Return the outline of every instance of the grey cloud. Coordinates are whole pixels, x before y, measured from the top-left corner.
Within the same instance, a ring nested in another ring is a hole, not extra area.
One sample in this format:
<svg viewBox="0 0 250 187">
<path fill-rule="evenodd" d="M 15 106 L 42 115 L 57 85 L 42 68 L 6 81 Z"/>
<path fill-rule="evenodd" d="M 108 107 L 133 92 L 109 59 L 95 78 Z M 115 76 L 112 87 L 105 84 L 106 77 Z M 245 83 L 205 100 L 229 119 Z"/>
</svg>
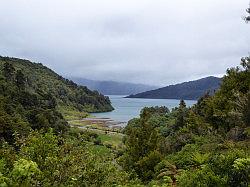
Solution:
<svg viewBox="0 0 250 187">
<path fill-rule="evenodd" d="M 241 19 L 249 0 L 202 0 L 177 0 L 173 1 L 159 0 L 108 0 L 104 1 L 96 0 L 52 0 L 9 0 L 0 2 L 0 55 L 13 56 L 30 59 L 47 65 L 62 75 L 83 77 L 92 79 L 124 81 L 161 85 L 166 85 L 210 75 L 223 75 L 228 67 L 238 65 L 241 57 L 248 54 L 250 37 L 249 33 L 250 25 L 246 25 Z"/>
</svg>

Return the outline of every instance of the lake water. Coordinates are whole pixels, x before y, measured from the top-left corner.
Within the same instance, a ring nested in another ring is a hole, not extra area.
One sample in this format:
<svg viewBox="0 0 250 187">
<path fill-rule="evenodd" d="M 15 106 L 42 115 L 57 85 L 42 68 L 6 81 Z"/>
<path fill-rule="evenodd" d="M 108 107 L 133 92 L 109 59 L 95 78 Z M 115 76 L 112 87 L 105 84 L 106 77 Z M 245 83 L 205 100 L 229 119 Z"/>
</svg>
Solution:
<svg viewBox="0 0 250 187">
<path fill-rule="evenodd" d="M 161 106 L 165 106 L 171 109 L 178 106 L 180 101 L 181 100 L 169 99 L 154 99 L 124 98 L 126 96 L 116 95 L 108 95 L 112 103 L 112 105 L 115 109 L 114 111 L 102 113 L 95 113 L 91 114 L 98 118 L 109 118 L 113 120 L 123 122 L 127 122 L 131 119 L 139 116 L 140 112 L 144 107 Z M 187 106 L 191 106 L 195 104 L 197 102 L 194 100 L 187 100 L 185 101 Z"/>
</svg>

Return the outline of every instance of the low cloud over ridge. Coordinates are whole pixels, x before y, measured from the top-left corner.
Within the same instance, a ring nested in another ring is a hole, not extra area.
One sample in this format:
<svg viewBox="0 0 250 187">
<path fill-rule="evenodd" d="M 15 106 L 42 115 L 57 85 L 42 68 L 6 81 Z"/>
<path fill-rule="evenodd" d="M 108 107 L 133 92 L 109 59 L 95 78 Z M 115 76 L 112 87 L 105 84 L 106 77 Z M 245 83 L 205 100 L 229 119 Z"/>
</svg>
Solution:
<svg viewBox="0 0 250 187">
<path fill-rule="evenodd" d="M 249 51 L 250 32 L 250 25 L 246 25 L 241 18 L 249 2 L 245 0 L 202 0 L 176 0 L 172 1 L 160 0 L 148 0 L 142 1 L 126 0 L 108 0 L 104 1 L 94 0 L 83 1 L 79 0 L 56 0 L 52 1 L 48 0 L 39 1 L 25 0 L 9 0 L 0 2 L 0 20 L 1 24 L 0 35 L 0 54 L 6 56 L 12 56 L 30 59 L 45 64 L 62 75 L 83 77 L 92 79 L 122 81 L 155 85 L 166 85 L 211 75 L 221 75 L 225 72 L 226 68 L 238 65 L 241 57 L 247 55 Z"/>
</svg>

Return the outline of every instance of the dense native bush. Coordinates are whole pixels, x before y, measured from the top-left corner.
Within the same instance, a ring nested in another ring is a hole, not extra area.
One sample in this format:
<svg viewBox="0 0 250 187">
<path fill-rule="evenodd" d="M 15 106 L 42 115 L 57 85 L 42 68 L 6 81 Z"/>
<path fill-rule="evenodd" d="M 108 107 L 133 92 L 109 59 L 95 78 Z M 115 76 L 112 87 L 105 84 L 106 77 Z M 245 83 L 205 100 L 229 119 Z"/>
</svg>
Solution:
<svg viewBox="0 0 250 187">
<path fill-rule="evenodd" d="M 35 76 L 30 76 L 29 72 L 22 69 L 25 64 L 31 62 L 18 61 L 17 66 L 12 67 L 11 63 L 3 63 L 3 70 L 0 75 L 0 186 L 132 186 L 178 186 L 183 187 L 194 186 L 217 186 L 248 187 L 250 183 L 250 150 L 249 101 L 250 85 L 249 58 L 243 58 L 242 67 L 232 68 L 227 71 L 227 75 L 223 78 L 221 88 L 212 96 L 206 94 L 198 100 L 197 104 L 189 109 L 182 99 L 179 105 L 170 112 L 166 107 L 156 107 L 144 108 L 141 112 L 140 117 L 130 120 L 123 132 L 123 145 L 117 150 L 108 143 L 103 143 L 101 135 L 76 128 L 69 128 L 63 116 L 59 111 L 68 110 L 67 106 L 80 110 L 93 110 L 97 107 L 102 111 L 107 105 L 108 99 L 97 93 L 89 91 L 85 86 L 80 88 L 72 82 L 61 77 L 56 77 L 67 85 L 62 86 L 60 82 L 55 82 L 47 78 L 48 84 L 54 84 L 55 90 L 48 85 L 44 86 Z M 48 75 L 54 77 L 55 73 L 40 64 L 31 64 L 30 65 L 43 75 L 45 70 Z M 63 103 L 67 105 L 63 108 L 57 107 Z M 16 59 L 10 59 L 13 64 Z M 25 79 L 28 73 L 30 79 Z M 35 79 L 36 84 L 32 85 Z M 69 115 L 73 114 L 68 111 Z"/>
<path fill-rule="evenodd" d="M 126 148 L 124 155 L 122 157 L 122 163 L 125 169 L 135 172 L 136 176 L 146 183 L 158 186 L 164 185 L 185 186 L 248 186 L 250 182 L 249 167 L 250 146 L 249 137 L 249 103 L 250 83 L 249 58 L 242 59 L 241 67 L 232 68 L 227 71 L 227 75 L 223 78 L 221 87 L 213 96 L 206 94 L 198 100 L 197 104 L 190 108 L 186 107 L 185 101 L 181 100 L 179 106 L 171 111 L 157 112 L 157 108 L 145 108 L 142 112 L 140 118 L 131 120 L 123 132 L 126 134 L 124 141 Z M 160 156 L 155 156 L 156 152 Z M 151 157 L 154 158 L 152 163 Z M 152 183 L 148 183 L 151 179 Z"/>
<path fill-rule="evenodd" d="M 23 89 L 25 84 L 28 87 L 25 89 L 32 93 L 44 94 L 50 95 L 54 100 L 51 104 L 55 104 L 55 102 L 61 107 L 67 107 L 82 111 L 93 112 L 101 112 L 114 110 L 109 99 L 109 98 L 97 92 L 94 92 L 83 86 L 79 86 L 73 82 L 60 76 L 48 68 L 39 63 L 33 63 L 29 61 L 15 58 L 3 57 L 0 56 L 0 68 L 3 76 L 6 77 L 6 80 L 13 81 L 18 88 Z M 28 99 L 25 97 L 21 96 L 22 99 Z"/>
<path fill-rule="evenodd" d="M 21 137 L 17 137 L 17 143 L 20 147 L 20 151 L 14 151 L 8 144 L 2 144 L 0 162 L 0 185 L 27 186 L 37 186 L 35 185 L 44 186 L 111 186 L 117 184 L 125 184 L 128 179 L 128 174 L 121 170 L 114 161 L 114 157 L 110 151 L 100 154 L 94 150 L 99 148 L 88 142 L 73 136 L 60 137 L 54 134 L 51 129 L 50 131 L 44 134 L 38 131 L 31 132 L 26 138 Z M 11 154 L 16 155 L 15 157 L 9 157 Z"/>
</svg>

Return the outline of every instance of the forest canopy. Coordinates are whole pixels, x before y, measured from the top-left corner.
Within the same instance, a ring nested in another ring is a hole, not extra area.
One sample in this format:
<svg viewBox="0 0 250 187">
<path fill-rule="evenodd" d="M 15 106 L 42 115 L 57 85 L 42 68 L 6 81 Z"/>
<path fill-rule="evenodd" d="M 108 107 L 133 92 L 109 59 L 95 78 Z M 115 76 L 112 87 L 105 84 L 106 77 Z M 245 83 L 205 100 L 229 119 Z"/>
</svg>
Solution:
<svg viewBox="0 0 250 187">
<path fill-rule="evenodd" d="M 228 69 L 227 74 L 223 77 L 220 89 L 214 95 L 206 94 L 198 100 L 194 106 L 187 107 L 184 100 L 181 100 L 179 106 L 171 110 L 165 107 L 149 107 L 142 110 L 139 118 L 131 119 L 122 133 L 114 132 L 101 134 L 97 131 L 90 131 L 83 129 L 70 127 L 59 109 L 64 103 L 64 107 L 76 107 L 77 98 L 73 99 L 68 94 L 88 94 L 98 100 L 90 100 L 86 103 L 109 103 L 109 99 L 81 87 L 60 77 L 46 67 L 21 60 L 13 59 L 18 61 L 17 65 L 8 58 L 1 58 L 2 66 L 0 82 L 0 146 L 0 186 L 157 186 L 161 187 L 172 186 L 188 187 L 199 186 L 239 186 L 248 187 L 250 183 L 250 72 L 250 57 L 241 59 L 241 66 Z M 117 146 L 104 144 L 104 140 L 111 137 L 115 133 L 124 140 Z M 68 91 L 64 98 L 59 94 L 61 86 Z M 81 105 L 80 109 L 84 110 L 86 105 Z M 31 67 L 23 69 L 28 63 Z M 48 84 L 49 80 L 54 87 Z M 37 74 L 44 76 L 33 76 Z"/>
<path fill-rule="evenodd" d="M 87 87 L 83 86 L 79 86 L 72 81 L 64 78 L 45 66 L 40 63 L 33 63 L 27 60 L 5 57 L 0 57 L 0 68 L 2 72 L 1 74 L 6 77 L 6 80 L 14 80 L 14 73 L 19 74 L 18 77 L 21 78 L 20 75 L 23 74 L 25 90 L 30 93 L 48 95 L 54 99 L 60 109 L 65 107 L 72 108 L 75 110 L 89 112 L 102 112 L 109 111 L 113 110 L 109 98 L 95 91 L 90 91 Z M 8 68 L 4 70 L 4 64 L 7 64 L 12 67 L 5 67 Z M 20 81 L 19 79 L 15 81 Z"/>
</svg>

